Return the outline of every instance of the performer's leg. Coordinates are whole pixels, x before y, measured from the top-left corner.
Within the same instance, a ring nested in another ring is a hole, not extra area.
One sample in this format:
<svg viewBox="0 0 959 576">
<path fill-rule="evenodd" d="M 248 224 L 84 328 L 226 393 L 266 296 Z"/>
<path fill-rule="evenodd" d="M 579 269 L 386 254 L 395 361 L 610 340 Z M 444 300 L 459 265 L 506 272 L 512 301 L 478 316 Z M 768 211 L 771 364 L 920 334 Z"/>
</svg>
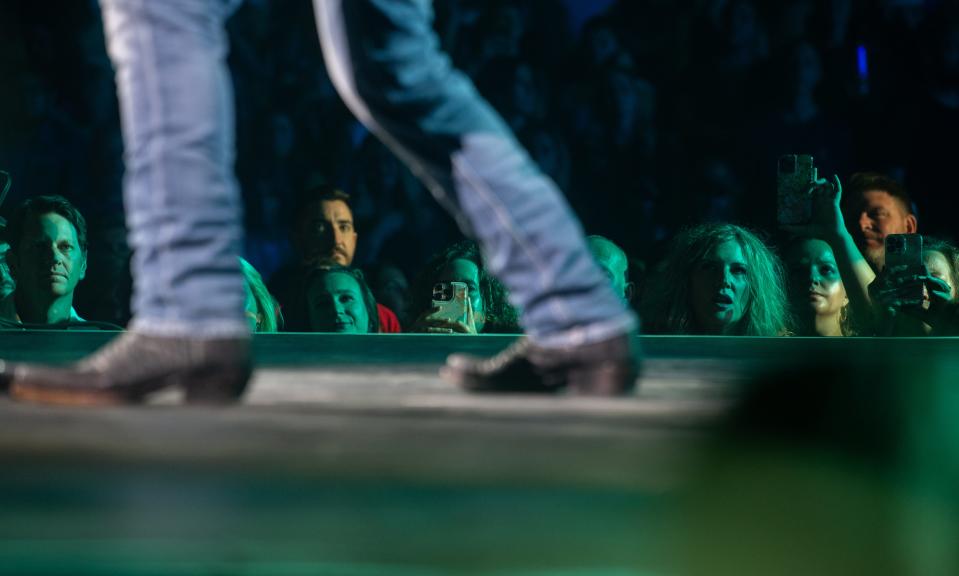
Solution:
<svg viewBox="0 0 959 576">
<path fill-rule="evenodd" d="M 223 25 L 231 3 L 221 0 L 101 0 L 109 53 L 115 67 L 126 153 L 125 207 L 134 257 L 133 330 L 154 334 L 198 337 L 243 336 L 249 331 L 243 313 L 245 294 L 238 258 L 242 244 L 242 205 L 233 173 L 234 147 L 234 112 L 230 76 L 225 64 L 227 41 Z"/>
<path fill-rule="evenodd" d="M 227 42 L 223 24 L 234 2 L 223 0 L 101 0 L 109 56 L 115 66 L 125 149 L 126 170 L 124 197 L 131 244 L 134 249 L 133 272 L 135 289 L 131 330 L 80 364 L 63 370 L 19 365 L 14 369 L 10 395 L 24 399 L 68 403 L 134 402 L 153 390 L 174 384 L 184 387 L 190 399 L 220 401 L 235 398 L 242 392 L 249 374 L 249 330 L 244 314 L 245 291 L 238 258 L 242 240 L 241 202 L 233 174 L 234 143 L 232 90 L 225 62 Z"/>
<path fill-rule="evenodd" d="M 543 175 L 512 135 L 503 121 L 478 94 L 469 79 L 455 69 L 440 50 L 433 30 L 430 0 L 314 0 L 323 53 L 334 84 L 353 113 L 402 158 L 457 219 L 465 232 L 478 240 L 489 267 L 509 288 L 513 303 L 521 310 L 523 325 L 536 347 L 560 349 L 604 342 L 635 330 L 637 322 L 595 263 L 585 243 L 581 227 L 554 183 Z"/>
<path fill-rule="evenodd" d="M 431 25 L 432 14 L 429 0 L 316 0 L 316 9 L 324 53 L 333 82 L 354 113 L 403 158 L 443 204 L 451 210 L 467 233 L 478 239 L 491 270 L 508 286 L 515 304 L 522 310 L 524 326 L 534 341 L 545 346 L 561 346 L 598 341 L 633 329 L 637 323 L 593 261 L 580 226 L 555 184 L 542 174 L 499 117 L 478 94 L 468 79 L 456 70 L 439 50 Z"/>
</svg>

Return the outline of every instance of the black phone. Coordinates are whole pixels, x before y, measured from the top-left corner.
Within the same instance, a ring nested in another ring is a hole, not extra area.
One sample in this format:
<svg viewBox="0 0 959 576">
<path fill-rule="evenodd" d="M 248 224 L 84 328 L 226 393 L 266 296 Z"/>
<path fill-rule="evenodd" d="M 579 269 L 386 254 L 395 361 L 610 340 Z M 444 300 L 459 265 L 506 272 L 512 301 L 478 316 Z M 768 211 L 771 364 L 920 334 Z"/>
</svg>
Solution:
<svg viewBox="0 0 959 576">
<path fill-rule="evenodd" d="M 888 234 L 885 239 L 885 266 L 890 268 L 893 267 L 904 266 L 913 271 L 922 271 L 924 267 L 922 255 L 923 247 L 923 239 L 921 235 L 917 234 Z"/>
<path fill-rule="evenodd" d="M 901 274 L 908 275 L 920 275 L 926 273 L 923 257 L 923 237 L 918 234 L 890 234 L 885 237 L 885 268 L 889 270 L 896 268 L 902 268 Z M 923 295 L 922 286 L 917 286 L 916 293 L 907 296 L 906 302 L 909 306 L 923 303 Z"/>
</svg>

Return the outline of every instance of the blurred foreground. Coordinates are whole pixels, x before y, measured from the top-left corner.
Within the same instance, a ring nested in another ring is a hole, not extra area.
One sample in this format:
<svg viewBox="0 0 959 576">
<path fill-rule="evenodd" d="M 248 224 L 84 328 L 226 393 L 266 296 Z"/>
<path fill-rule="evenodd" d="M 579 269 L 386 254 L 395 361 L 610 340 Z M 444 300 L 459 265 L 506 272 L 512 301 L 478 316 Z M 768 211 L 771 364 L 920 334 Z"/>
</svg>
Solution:
<svg viewBox="0 0 959 576">
<path fill-rule="evenodd" d="M 139 408 L 72 410 L 0 402 L 0 574 L 340 574 L 655 575 L 880 574 L 953 575 L 959 573 L 959 359 L 954 340 L 642 338 L 648 359 L 639 395 L 624 399 L 582 399 L 563 397 L 471 396 L 449 387 L 435 375 L 452 339 L 427 336 L 362 336 L 278 335 L 257 338 L 260 369 L 244 405 L 223 409 L 179 407 L 171 395 Z M 0 348 L 9 359 L 67 361 L 97 347 L 108 334 L 38 332 L 0 335 Z M 504 345 L 502 337 L 455 338 L 457 349 L 491 353 Z"/>
</svg>

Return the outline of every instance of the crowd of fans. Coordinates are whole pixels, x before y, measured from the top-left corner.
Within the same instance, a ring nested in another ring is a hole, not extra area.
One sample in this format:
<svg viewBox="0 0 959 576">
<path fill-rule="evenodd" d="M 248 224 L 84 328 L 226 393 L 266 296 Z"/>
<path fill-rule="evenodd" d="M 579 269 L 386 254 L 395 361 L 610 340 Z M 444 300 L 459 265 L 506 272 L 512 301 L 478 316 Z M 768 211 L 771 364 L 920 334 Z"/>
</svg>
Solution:
<svg viewBox="0 0 959 576">
<path fill-rule="evenodd" d="M 627 302 L 635 300 L 650 334 L 752 336 L 959 335 L 959 248 L 945 240 L 923 236 L 922 263 L 886 265 L 886 238 L 918 232 L 911 200 L 895 181 L 879 174 L 856 174 L 844 201 L 840 180 L 809 182 L 813 219 L 806 225 L 784 227 L 776 246 L 744 227 L 725 223 L 707 223 L 684 229 L 670 243 L 666 257 L 637 283 L 630 275 L 627 253 L 606 237 L 591 235 L 586 242 L 614 290 Z M 371 285 L 353 262 L 360 242 L 348 194 L 326 185 L 302 193 L 293 225 L 298 261 L 273 276 L 272 291 L 249 261 L 239 261 L 247 281 L 247 314 L 252 332 L 289 331 L 358 334 L 407 332 L 445 334 L 519 333 L 518 312 L 510 303 L 507 289 L 487 272 L 478 246 L 469 240 L 452 243 L 429 260 L 411 285 L 402 280 L 402 274 L 382 275 L 387 280 Z M 37 196 L 21 202 L 5 231 L 0 249 L 3 295 L 0 299 L 0 324 L 7 328 L 42 327 L 90 327 L 73 307 L 76 288 L 86 275 L 89 250 L 86 221 L 77 209 L 62 196 Z M 456 284 L 465 287 L 462 315 L 443 314 L 436 290 Z M 857 223 L 847 229 L 846 217 Z M 390 302 L 398 312 L 380 302 Z"/>
<path fill-rule="evenodd" d="M 604 9 L 581 18 L 586 3 L 557 0 L 436 0 L 436 28 L 441 44 L 509 124 L 543 170 L 557 182 L 586 227 L 590 247 L 618 293 L 640 311 L 646 333 L 778 336 L 932 335 L 956 334 L 957 257 L 945 192 L 954 184 L 948 148 L 938 145 L 959 128 L 959 1 L 881 0 L 702 0 L 691 2 L 644 0 L 599 3 Z M 237 174 L 246 205 L 248 237 L 243 269 L 248 282 L 247 313 L 254 331 L 481 333 L 518 333 L 518 316 L 503 285 L 487 274 L 481 255 L 403 165 L 355 121 L 339 100 L 322 67 L 310 2 L 246 0 L 230 21 L 231 65 L 237 101 Z M 15 179 L 0 245 L 0 317 L 6 327 L 90 325 L 79 314 L 106 327 L 126 325 L 130 290 L 121 206 L 121 145 L 113 82 L 95 2 L 57 2 L 58 18 L 49 18 L 49 5 L 23 1 L 0 6 L 0 31 L 12 40 L 0 59 L 11 89 L 0 92 L 0 165 Z M 783 229 L 776 224 L 776 168 L 779 155 L 812 153 L 822 174 L 842 174 L 842 181 L 811 186 L 815 217 L 807 227 Z M 924 233 L 924 269 L 885 268 L 884 239 L 888 234 Z M 441 282 L 463 282 L 469 290 L 465 316 L 456 320 L 436 316 L 432 288 Z"/>
</svg>

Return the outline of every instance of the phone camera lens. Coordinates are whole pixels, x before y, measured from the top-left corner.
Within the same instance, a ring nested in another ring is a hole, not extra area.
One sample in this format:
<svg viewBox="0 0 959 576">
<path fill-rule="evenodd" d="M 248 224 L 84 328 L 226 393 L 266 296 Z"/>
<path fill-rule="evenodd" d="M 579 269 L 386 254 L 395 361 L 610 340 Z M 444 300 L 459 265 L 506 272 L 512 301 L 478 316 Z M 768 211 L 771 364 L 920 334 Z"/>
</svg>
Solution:
<svg viewBox="0 0 959 576">
<path fill-rule="evenodd" d="M 433 300 L 442 301 L 448 301 L 452 300 L 452 287 L 446 283 L 438 283 L 433 286 L 432 296 Z"/>
</svg>

